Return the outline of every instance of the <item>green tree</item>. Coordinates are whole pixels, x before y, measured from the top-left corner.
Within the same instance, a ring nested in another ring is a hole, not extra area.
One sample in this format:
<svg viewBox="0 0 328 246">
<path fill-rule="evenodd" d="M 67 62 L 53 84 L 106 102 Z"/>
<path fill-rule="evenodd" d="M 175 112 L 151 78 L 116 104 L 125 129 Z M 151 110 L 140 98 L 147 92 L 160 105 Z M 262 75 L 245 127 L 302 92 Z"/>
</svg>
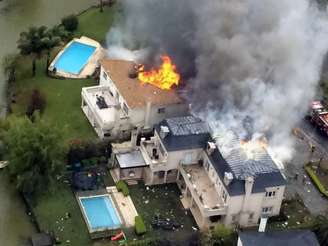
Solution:
<svg viewBox="0 0 328 246">
<path fill-rule="evenodd" d="M 328 245 L 328 218 L 324 216 L 320 215 L 322 216 L 318 216 L 316 219 L 314 230 L 318 238 L 320 245 Z"/>
<path fill-rule="evenodd" d="M 8 120 L 7 129 L 2 135 L 7 148 L 7 158 L 9 162 L 9 170 L 10 174 L 15 181 L 18 189 L 22 192 L 32 197 L 36 195 L 40 194 L 48 189 L 50 183 L 55 181 L 57 176 L 62 172 L 65 166 L 64 161 L 66 153 L 66 149 L 63 145 L 61 131 L 56 127 L 50 125 L 40 119 L 40 118 L 37 114 L 33 122 L 25 117 L 15 118 L 15 117 Z"/>
<path fill-rule="evenodd" d="M 7 78 L 9 82 L 14 82 L 16 79 L 16 73 L 17 59 L 17 55 L 15 54 L 9 54 L 5 56 L 4 56 L 2 60 L 2 66 L 4 73 Z"/>
<path fill-rule="evenodd" d="M 44 25 L 40 27 L 31 27 L 25 32 L 20 33 L 20 37 L 18 41 L 18 50 L 19 48 L 21 54 L 25 56 L 31 56 L 32 58 L 32 72 L 33 76 L 35 76 L 36 70 L 36 59 L 40 58 L 40 57 L 45 49 L 46 49 L 45 42 L 44 42 L 47 37 L 47 29 Z"/>
<path fill-rule="evenodd" d="M 53 29 L 51 29 L 46 33 L 46 37 L 43 39 L 44 47 L 44 48 L 47 54 L 46 71 L 47 74 L 48 72 L 48 68 L 50 64 L 50 53 L 53 48 L 59 45 L 61 41 L 61 37 L 56 35 L 58 34 L 55 32 L 53 32 Z"/>
<path fill-rule="evenodd" d="M 214 229 L 210 230 L 207 234 L 205 238 L 205 245 L 221 246 L 225 246 L 236 245 L 237 243 L 237 236 L 236 232 L 231 229 L 226 227 L 222 224 L 217 224 Z"/>
<path fill-rule="evenodd" d="M 78 23 L 79 24 L 77 16 L 73 15 L 68 15 L 70 16 L 67 16 L 63 18 L 62 18 L 61 22 L 64 27 L 67 31 L 71 32 L 75 31 L 78 27 Z"/>
<path fill-rule="evenodd" d="M 100 8 L 100 12 L 103 12 L 103 0 L 100 0 L 99 3 Z"/>
</svg>

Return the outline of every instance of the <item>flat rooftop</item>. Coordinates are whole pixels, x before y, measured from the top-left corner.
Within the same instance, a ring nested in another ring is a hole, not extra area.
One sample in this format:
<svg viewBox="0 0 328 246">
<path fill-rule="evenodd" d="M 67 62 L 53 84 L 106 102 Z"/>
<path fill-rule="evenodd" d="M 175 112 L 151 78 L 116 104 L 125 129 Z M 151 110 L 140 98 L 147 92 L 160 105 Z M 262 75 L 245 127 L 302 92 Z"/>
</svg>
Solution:
<svg viewBox="0 0 328 246">
<path fill-rule="evenodd" d="M 182 103 L 183 101 L 178 95 L 174 89 L 167 90 L 163 90 L 157 87 L 150 84 L 144 84 L 138 80 L 138 78 L 133 79 L 129 77 L 129 73 L 131 72 L 134 67 L 134 62 L 124 60 L 104 59 L 100 61 L 100 63 L 115 84 L 118 90 L 125 100 L 130 108 L 135 108 L 142 107 L 146 106 L 147 102 L 150 102 L 154 105 L 166 105 L 173 104 Z"/>
</svg>

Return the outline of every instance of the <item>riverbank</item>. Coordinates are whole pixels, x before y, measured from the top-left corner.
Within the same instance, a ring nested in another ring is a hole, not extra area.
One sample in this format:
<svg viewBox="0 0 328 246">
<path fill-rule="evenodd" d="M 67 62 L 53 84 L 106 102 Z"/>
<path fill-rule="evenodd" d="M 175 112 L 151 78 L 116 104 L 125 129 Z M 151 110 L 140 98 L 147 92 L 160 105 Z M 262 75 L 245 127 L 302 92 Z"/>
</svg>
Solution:
<svg viewBox="0 0 328 246">
<path fill-rule="evenodd" d="M 33 90 L 38 89 L 44 97 L 46 102 L 45 111 L 41 114 L 42 119 L 58 126 L 63 129 L 64 135 L 64 145 L 73 139 L 82 139 L 89 140 L 98 139 L 93 129 L 85 117 L 81 109 L 81 87 L 96 85 L 97 81 L 93 79 L 57 79 L 49 77 L 46 73 L 46 55 L 37 61 L 37 69 L 35 77 L 32 77 L 31 60 L 29 57 L 18 56 L 16 71 L 16 80 L 12 85 L 9 92 L 15 94 L 15 102 L 11 104 L 12 111 L 12 115 L 20 117 L 25 116 L 27 107 Z M 57 240 L 61 241 L 63 245 L 94 245 L 89 236 L 76 201 L 69 184 L 65 183 L 60 179 L 58 182 L 39 198 L 35 204 L 31 204 L 37 223 L 42 231 L 47 231 L 53 233 Z M 116 12 L 116 7 L 105 7 L 102 13 L 99 12 L 99 8 L 92 7 L 78 16 L 79 22 L 78 30 L 72 36 L 79 37 L 84 35 L 103 43 L 110 25 Z M 55 56 L 59 49 L 52 51 L 52 58 Z M 66 213 L 70 213 L 70 219 L 65 218 Z"/>
</svg>

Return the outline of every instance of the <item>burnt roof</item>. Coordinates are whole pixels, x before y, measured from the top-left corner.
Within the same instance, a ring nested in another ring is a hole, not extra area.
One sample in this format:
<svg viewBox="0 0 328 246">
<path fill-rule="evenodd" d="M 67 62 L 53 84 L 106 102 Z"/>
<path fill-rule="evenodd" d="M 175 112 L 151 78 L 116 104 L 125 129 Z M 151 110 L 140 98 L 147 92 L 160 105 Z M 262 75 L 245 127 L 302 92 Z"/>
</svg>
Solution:
<svg viewBox="0 0 328 246">
<path fill-rule="evenodd" d="M 309 230 L 292 230 L 288 231 L 264 232 L 244 232 L 238 233 L 243 246 L 264 246 L 262 245 L 271 246 L 296 246 L 294 245 L 301 246 L 319 246 L 319 243 L 314 233 Z"/>
<path fill-rule="evenodd" d="M 220 178 L 223 180 L 225 172 L 230 172 L 233 174 L 234 178 L 231 183 L 227 186 L 224 184 L 230 196 L 245 195 L 245 178 L 248 174 L 254 177 L 254 184 L 252 189 L 252 193 L 258 193 L 265 192 L 266 187 L 282 186 L 286 184 L 286 182 L 279 169 L 272 165 L 275 165 L 270 156 L 266 153 L 265 158 L 254 166 L 254 162 L 249 160 L 240 159 L 239 164 L 240 170 L 235 167 L 225 158 L 223 156 L 218 147 L 217 146 L 211 155 L 207 155 Z M 208 141 L 215 142 L 210 133 L 206 129 L 210 130 L 207 124 L 196 117 L 192 116 L 185 116 L 183 117 L 177 117 L 166 119 L 155 126 L 155 129 L 159 134 L 161 126 L 166 126 L 170 130 L 167 136 L 163 138 L 159 135 L 163 144 L 168 152 L 173 151 L 202 148 L 206 149 Z M 258 167 L 263 161 L 268 159 L 269 158 L 270 162 L 266 168 L 262 168 Z M 180 131 L 173 129 L 179 129 L 177 128 L 184 129 Z M 194 123 L 197 127 L 192 126 Z M 246 175 L 242 175 L 244 171 Z"/>
<path fill-rule="evenodd" d="M 104 59 L 99 62 L 103 68 L 108 74 L 116 86 L 118 90 L 130 108 L 134 108 L 143 107 L 149 102 L 155 105 L 167 105 L 172 104 L 183 103 L 183 100 L 179 96 L 175 90 L 163 90 L 157 87 L 150 84 L 144 84 L 140 82 L 137 78 L 131 78 L 129 75 L 135 64 L 131 61 L 107 59 Z"/>
</svg>

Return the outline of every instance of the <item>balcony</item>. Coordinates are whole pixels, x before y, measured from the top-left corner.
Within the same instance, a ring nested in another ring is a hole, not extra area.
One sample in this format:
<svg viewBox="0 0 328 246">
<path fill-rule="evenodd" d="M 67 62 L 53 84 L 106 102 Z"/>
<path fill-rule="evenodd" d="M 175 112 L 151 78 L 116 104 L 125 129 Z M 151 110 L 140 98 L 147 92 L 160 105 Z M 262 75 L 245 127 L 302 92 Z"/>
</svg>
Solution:
<svg viewBox="0 0 328 246">
<path fill-rule="evenodd" d="M 101 129 L 107 130 L 112 128 L 116 121 L 125 120 L 126 116 L 122 110 L 120 109 L 119 104 L 112 94 L 107 86 L 94 86 L 82 88 L 82 97 L 84 102 L 82 105 L 82 109 L 92 124 L 93 126 L 98 125 Z"/>
<path fill-rule="evenodd" d="M 159 147 L 160 143 L 157 143 L 155 137 L 153 137 L 149 140 L 141 141 L 140 147 L 141 151 L 142 154 L 147 164 L 150 165 L 151 169 L 155 171 L 157 170 L 161 170 L 166 167 L 167 159 L 167 153 L 166 153 Z"/>
<path fill-rule="evenodd" d="M 224 203 L 222 199 L 219 195 L 212 182 L 209 178 L 207 174 L 202 166 L 198 164 L 188 165 L 181 165 L 179 170 L 183 178 L 187 188 L 185 193 L 186 199 L 190 204 L 192 200 L 188 200 L 189 191 L 192 198 L 194 200 L 203 216 L 206 217 L 218 215 L 223 215 L 227 213 L 227 207 Z"/>
</svg>

